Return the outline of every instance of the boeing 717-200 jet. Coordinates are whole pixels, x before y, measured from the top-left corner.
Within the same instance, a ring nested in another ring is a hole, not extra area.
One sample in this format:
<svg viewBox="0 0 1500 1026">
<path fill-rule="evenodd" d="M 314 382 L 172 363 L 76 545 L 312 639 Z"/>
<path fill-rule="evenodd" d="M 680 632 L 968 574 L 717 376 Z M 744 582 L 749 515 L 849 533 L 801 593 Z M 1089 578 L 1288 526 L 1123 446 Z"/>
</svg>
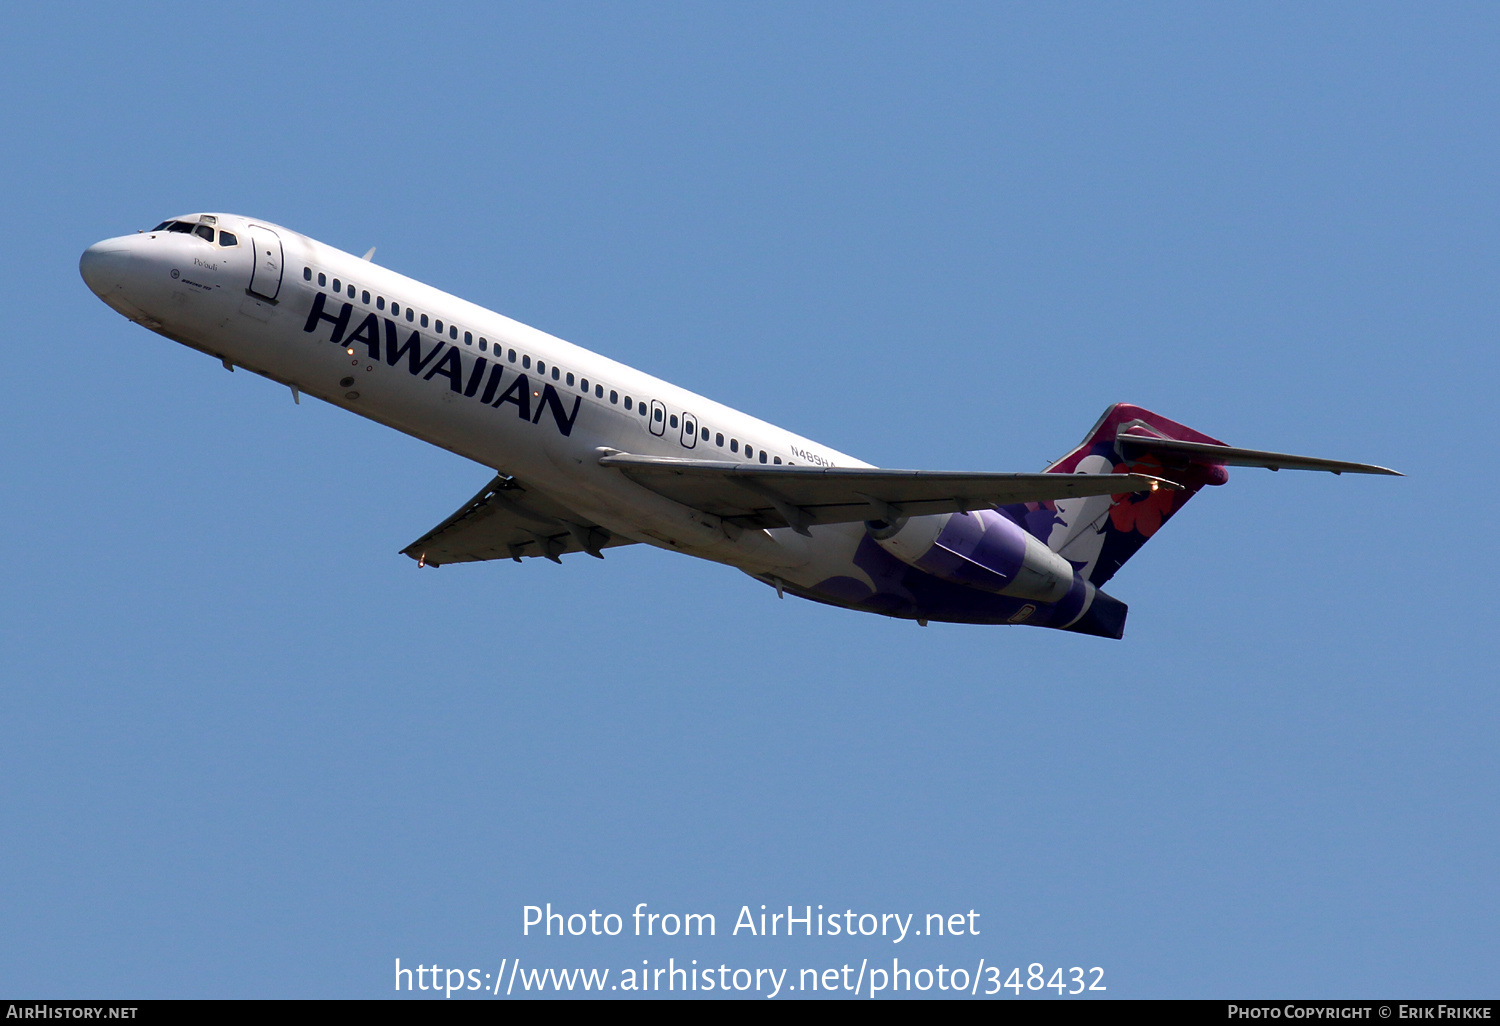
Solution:
<svg viewBox="0 0 1500 1026">
<path fill-rule="evenodd" d="M 184 216 L 88 247 L 79 264 L 85 282 L 108 306 L 151 331 L 290 387 L 467 457 L 495 472 L 491 480 L 455 513 L 401 551 L 422 565 L 568 555 L 641 542 L 734 566 L 777 590 L 824 603 L 918 621 L 1034 625 L 1111 638 L 1122 638 L 1127 606 L 1100 589 L 1141 546 L 1203 486 L 1225 484 L 1229 465 L 1395 475 L 1382 467 L 1236 448 L 1145 409 L 1120 403 L 1108 409 L 1076 448 L 1041 473 L 966 473 L 881 469 L 372 263 L 274 224 L 221 213 Z"/>
</svg>

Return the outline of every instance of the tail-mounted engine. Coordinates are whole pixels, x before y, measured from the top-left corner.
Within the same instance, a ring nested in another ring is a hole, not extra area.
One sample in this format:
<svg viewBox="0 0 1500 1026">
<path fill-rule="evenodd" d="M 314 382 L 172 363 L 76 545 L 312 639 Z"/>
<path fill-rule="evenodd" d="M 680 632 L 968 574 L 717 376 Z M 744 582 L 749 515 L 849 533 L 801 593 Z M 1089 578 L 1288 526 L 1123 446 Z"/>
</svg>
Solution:
<svg viewBox="0 0 1500 1026">
<path fill-rule="evenodd" d="M 900 560 L 943 580 L 1003 595 L 1050 603 L 1060 601 L 1073 585 L 1074 571 L 1071 564 L 1016 524 L 990 509 L 960 513 L 914 517 L 893 522 L 872 520 L 865 525 L 878 544 Z"/>
</svg>

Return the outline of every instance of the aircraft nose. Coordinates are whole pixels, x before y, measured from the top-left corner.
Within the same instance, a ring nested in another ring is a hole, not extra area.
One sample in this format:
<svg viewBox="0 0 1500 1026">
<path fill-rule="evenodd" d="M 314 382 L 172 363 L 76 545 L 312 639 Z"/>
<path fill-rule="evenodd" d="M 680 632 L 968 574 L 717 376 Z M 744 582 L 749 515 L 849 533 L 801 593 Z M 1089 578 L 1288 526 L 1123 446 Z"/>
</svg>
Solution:
<svg viewBox="0 0 1500 1026">
<path fill-rule="evenodd" d="M 110 239 L 95 244 L 86 249 L 80 259 L 79 267 L 81 276 L 92 291 L 101 298 L 124 285 L 126 271 L 131 255 L 122 240 Z"/>
</svg>

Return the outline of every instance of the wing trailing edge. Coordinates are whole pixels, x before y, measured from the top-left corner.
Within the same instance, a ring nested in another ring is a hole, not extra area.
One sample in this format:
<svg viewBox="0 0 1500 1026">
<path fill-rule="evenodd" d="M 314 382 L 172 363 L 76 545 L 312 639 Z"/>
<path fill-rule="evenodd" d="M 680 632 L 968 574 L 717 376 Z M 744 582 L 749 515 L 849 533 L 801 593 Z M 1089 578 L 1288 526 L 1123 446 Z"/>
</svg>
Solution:
<svg viewBox="0 0 1500 1026">
<path fill-rule="evenodd" d="M 1172 481 L 1143 474 L 972 473 L 891 469 L 773 466 L 612 453 L 600 457 L 600 465 L 617 469 L 635 482 L 670 499 L 746 528 L 791 528 L 805 533 L 810 526 L 969 511 L 1021 503 L 1179 488 Z"/>
<path fill-rule="evenodd" d="M 602 549 L 634 543 L 618 537 L 504 475 L 497 475 L 466 504 L 422 537 L 400 551 L 424 565 L 437 566 L 450 563 L 543 556 L 559 563 L 562 555 L 583 551 L 602 559 Z"/>
</svg>

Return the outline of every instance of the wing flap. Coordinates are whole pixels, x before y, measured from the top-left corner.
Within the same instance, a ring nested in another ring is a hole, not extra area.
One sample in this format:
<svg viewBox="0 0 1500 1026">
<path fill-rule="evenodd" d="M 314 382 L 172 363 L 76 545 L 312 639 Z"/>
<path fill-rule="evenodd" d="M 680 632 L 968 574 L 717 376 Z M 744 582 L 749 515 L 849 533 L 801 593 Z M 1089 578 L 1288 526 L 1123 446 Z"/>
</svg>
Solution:
<svg viewBox="0 0 1500 1026">
<path fill-rule="evenodd" d="M 792 466 L 767 466 L 614 453 L 600 458 L 601 465 L 617 468 L 630 479 L 668 498 L 741 526 L 763 528 L 792 527 L 804 532 L 809 526 L 976 510 L 1014 504 L 1179 487 L 1170 481 L 1141 474 L 1101 475 L 974 473 L 863 468 L 831 468 Z"/>
<path fill-rule="evenodd" d="M 616 536 L 502 474 L 498 475 L 465 505 L 401 552 L 424 565 L 438 566 L 450 563 L 543 556 L 558 562 L 561 555 L 583 551 L 602 558 L 602 549 L 634 543 Z"/>
</svg>

